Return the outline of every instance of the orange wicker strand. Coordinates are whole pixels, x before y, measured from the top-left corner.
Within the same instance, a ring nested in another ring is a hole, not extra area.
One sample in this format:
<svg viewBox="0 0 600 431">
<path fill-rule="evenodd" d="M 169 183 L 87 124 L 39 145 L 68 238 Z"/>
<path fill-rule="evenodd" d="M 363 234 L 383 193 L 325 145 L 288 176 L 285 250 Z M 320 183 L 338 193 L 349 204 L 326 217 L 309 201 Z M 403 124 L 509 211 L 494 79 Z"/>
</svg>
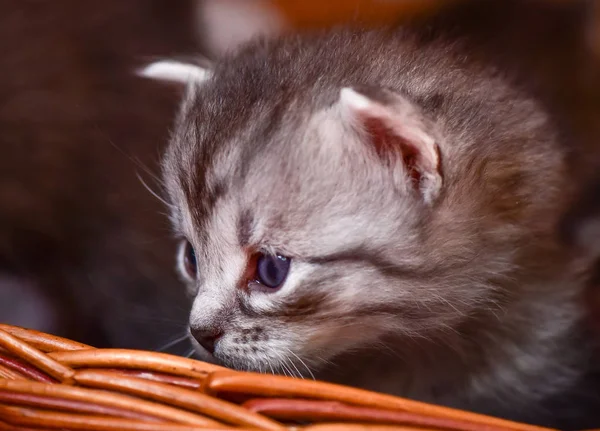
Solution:
<svg viewBox="0 0 600 431">
<path fill-rule="evenodd" d="M 202 384 L 203 380 L 190 378 L 181 377 L 160 373 L 143 371 L 125 370 L 117 370 L 122 374 L 145 379 L 147 380 L 174 385 L 190 389 L 194 389 L 198 390 L 202 388 Z M 93 369 L 88 369 L 88 371 L 93 371 Z"/>
<path fill-rule="evenodd" d="M 354 424 L 342 423 L 334 423 L 330 424 L 321 424 L 309 426 L 301 429 L 304 431 L 437 431 L 433 428 L 425 428 L 409 426 L 379 425 Z"/>
<path fill-rule="evenodd" d="M 10 369 L 2 365 L 0 365 L 0 379 L 21 380 L 26 380 L 26 377 L 21 374 Z"/>
<path fill-rule="evenodd" d="M 203 379 L 211 372 L 225 369 L 219 366 L 189 359 L 156 352 L 142 352 L 133 350 L 115 349 L 96 349 L 88 350 L 49 353 L 48 356 L 62 363 L 74 368 L 85 367 L 99 367 L 139 369 L 148 370 L 192 378 Z"/>
<path fill-rule="evenodd" d="M 21 426 L 17 427 L 8 424 L 1 421 L 0 422 L 0 431 L 48 431 L 48 429 L 46 428 L 40 428 L 36 427 L 35 429 L 22 427 Z"/>
<path fill-rule="evenodd" d="M 87 349 L 91 349 L 94 347 L 56 336 L 47 334 L 37 331 L 22 328 L 4 324 L 0 324 L 0 330 L 8 333 L 30 344 L 43 352 Z"/>
<path fill-rule="evenodd" d="M 0 330 L 0 345 L 11 353 L 19 356 L 31 364 L 35 365 L 42 370 L 51 376 L 56 378 L 61 381 L 67 383 L 72 382 L 72 378 L 74 374 L 73 370 L 52 359 L 39 350 L 29 345 L 25 342 L 11 335 L 4 330 Z"/>
<path fill-rule="evenodd" d="M 0 417 L 4 416 L 19 425 L 32 426 L 36 426 L 40 425 L 47 428 L 57 428 L 61 429 L 66 428 L 73 430 L 108 431 L 196 431 L 204 430 L 219 431 L 224 431 L 224 428 L 212 428 L 184 425 L 154 423 L 156 422 L 137 421 L 122 419 L 108 418 L 100 416 L 93 416 L 63 413 L 50 412 L 28 409 L 0 406 Z"/>
<path fill-rule="evenodd" d="M 163 385 L 133 377 L 128 377 L 108 372 L 99 372 L 81 371 L 76 374 L 75 379 L 81 385 L 124 391 L 134 394 L 146 396 L 158 401 L 164 402 L 200 412 L 222 420 L 228 423 L 254 428 L 276 431 L 282 431 L 286 428 L 271 420 L 231 403 L 200 393 L 181 388 L 173 387 L 166 389 Z"/>
<path fill-rule="evenodd" d="M 8 381 L 0 380 L 0 389 L 5 389 L 17 392 L 39 395 L 51 396 L 68 400 L 79 401 L 90 401 L 101 406 L 124 408 L 130 411 L 152 416 L 158 419 L 165 419 L 171 422 L 193 425 L 219 427 L 219 423 L 210 419 L 188 412 L 183 411 L 167 406 L 127 396 L 121 394 L 57 384 L 48 385 L 36 382 Z"/>
<path fill-rule="evenodd" d="M 80 401 L 76 401 L 48 396 L 39 395 L 10 391 L 0 390 L 0 404 L 5 403 L 6 405 L 36 408 L 46 410 L 54 410 L 78 413 L 103 415 L 127 419 L 132 419 L 148 421 L 162 421 L 155 417 L 133 412 L 128 410 L 115 407 L 109 407 L 95 404 L 92 402 Z"/>
<path fill-rule="evenodd" d="M 433 417 L 407 412 L 368 407 L 352 406 L 335 401 L 284 399 L 253 399 L 242 405 L 252 411 L 262 413 L 278 419 L 314 420 L 327 421 L 341 421 L 352 422 L 402 424 L 409 422 L 415 425 L 426 427 L 432 427 L 452 429 L 460 429 L 466 431 L 504 431 L 494 426 L 476 424 L 445 418 Z"/>
<path fill-rule="evenodd" d="M 475 424 L 498 426 L 499 428 L 517 431 L 542 431 L 544 428 L 492 418 L 473 413 L 460 411 L 444 407 L 431 405 L 415 401 L 348 387 L 328 383 L 294 379 L 289 377 L 279 376 L 269 376 L 253 373 L 240 373 L 228 371 L 212 373 L 207 382 L 207 386 L 213 391 L 236 392 L 241 392 L 264 396 L 277 397 L 287 397 L 291 396 L 335 400 L 350 404 L 415 412 L 436 417 L 443 417 L 471 422 Z"/>
<path fill-rule="evenodd" d="M 50 377 L 25 363 L 23 363 L 19 360 L 6 355 L 0 353 L 0 365 L 1 365 L 19 374 L 23 378 L 27 378 L 38 381 L 43 381 L 49 383 L 54 382 Z"/>
</svg>

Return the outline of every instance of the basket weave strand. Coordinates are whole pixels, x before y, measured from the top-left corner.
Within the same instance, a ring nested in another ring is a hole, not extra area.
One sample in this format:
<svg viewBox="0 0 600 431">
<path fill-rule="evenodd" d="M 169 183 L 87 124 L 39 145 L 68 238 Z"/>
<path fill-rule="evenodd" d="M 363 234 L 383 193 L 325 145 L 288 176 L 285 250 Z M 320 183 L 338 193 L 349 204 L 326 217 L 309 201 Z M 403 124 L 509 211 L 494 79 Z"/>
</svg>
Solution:
<svg viewBox="0 0 600 431">
<path fill-rule="evenodd" d="M 0 331 L 4 331 L 45 352 L 79 350 L 92 349 L 93 347 L 60 337 L 36 331 L 0 323 Z"/>
<path fill-rule="evenodd" d="M 7 325 L 0 325 L 0 431 L 55 430 L 133 430 L 137 431 L 240 430 L 371 431 L 549 431 L 547 429 L 344 386 L 295 378 L 234 371 L 200 361 L 154 352 L 117 349 L 99 349 L 59 337 Z"/>
<path fill-rule="evenodd" d="M 74 370 L 54 360 L 36 348 L 27 344 L 21 340 L 4 331 L 0 331 L 0 343 L 4 349 L 8 352 L 19 356 L 28 362 L 36 365 L 42 371 L 62 382 L 71 383 L 74 374 Z"/>
</svg>

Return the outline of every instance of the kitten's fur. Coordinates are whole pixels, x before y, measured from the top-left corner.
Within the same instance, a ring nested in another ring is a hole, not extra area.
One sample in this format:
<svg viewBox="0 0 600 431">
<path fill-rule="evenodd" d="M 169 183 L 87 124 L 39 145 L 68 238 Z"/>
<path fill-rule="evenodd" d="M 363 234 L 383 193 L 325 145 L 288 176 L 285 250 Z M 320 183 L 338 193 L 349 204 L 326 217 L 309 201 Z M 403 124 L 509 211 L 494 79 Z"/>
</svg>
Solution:
<svg viewBox="0 0 600 431">
<path fill-rule="evenodd" d="M 471 62 L 458 45 L 398 31 L 336 31 L 320 36 L 289 37 L 269 42 L 256 42 L 217 63 L 206 81 L 193 84 L 183 105 L 164 164 L 164 175 L 173 209 L 172 217 L 176 230 L 195 246 L 200 279 L 191 286 L 196 297 L 190 318 L 191 327 L 224 331 L 214 353 L 217 360 L 234 368 L 308 374 L 308 367 L 319 378 L 516 419 L 557 426 L 587 426 L 586 422 L 561 422 L 573 413 L 549 408 L 559 395 L 574 392 L 588 371 L 591 349 L 581 323 L 580 284 L 573 260 L 558 244 L 555 229 L 571 195 L 564 144 L 548 115 L 536 102 L 481 65 Z M 240 285 L 250 248 L 280 253 L 293 259 L 290 275 L 282 288 L 271 293 L 251 292 Z M 418 186 L 408 177 L 408 162 L 398 154 L 416 148 Z M 372 119 L 383 133 L 372 138 L 366 131 Z M 573 397 L 572 409 L 584 405 Z"/>
</svg>

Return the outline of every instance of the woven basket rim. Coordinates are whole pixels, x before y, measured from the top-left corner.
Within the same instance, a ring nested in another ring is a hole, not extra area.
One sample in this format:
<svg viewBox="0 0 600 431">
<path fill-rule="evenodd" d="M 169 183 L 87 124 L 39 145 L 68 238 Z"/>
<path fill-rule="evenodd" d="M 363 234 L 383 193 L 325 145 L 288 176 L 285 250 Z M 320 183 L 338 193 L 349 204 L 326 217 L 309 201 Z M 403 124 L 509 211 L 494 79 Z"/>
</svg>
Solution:
<svg viewBox="0 0 600 431">
<path fill-rule="evenodd" d="M 543 431 L 548 429 L 336 384 L 291 377 L 230 370 L 220 366 L 164 353 L 124 349 L 100 349 L 46 333 L 0 323 L 0 430 L 33 429 L 106 430 L 146 430 L 253 429 L 274 430 L 304 429 L 316 431 L 353 430 L 417 430 L 473 431 L 478 430 L 501 431 Z"/>
</svg>

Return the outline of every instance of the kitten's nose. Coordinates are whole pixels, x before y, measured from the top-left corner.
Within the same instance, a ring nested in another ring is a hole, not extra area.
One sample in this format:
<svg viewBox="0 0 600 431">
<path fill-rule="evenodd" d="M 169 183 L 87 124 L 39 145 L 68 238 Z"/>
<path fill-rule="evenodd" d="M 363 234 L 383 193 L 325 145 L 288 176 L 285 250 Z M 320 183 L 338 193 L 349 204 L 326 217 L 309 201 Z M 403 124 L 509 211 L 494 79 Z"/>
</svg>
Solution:
<svg viewBox="0 0 600 431">
<path fill-rule="evenodd" d="M 194 337 L 202 347 L 210 353 L 213 354 L 215 349 L 215 345 L 219 338 L 223 335 L 222 331 L 213 329 L 192 329 L 191 332 Z"/>
</svg>

